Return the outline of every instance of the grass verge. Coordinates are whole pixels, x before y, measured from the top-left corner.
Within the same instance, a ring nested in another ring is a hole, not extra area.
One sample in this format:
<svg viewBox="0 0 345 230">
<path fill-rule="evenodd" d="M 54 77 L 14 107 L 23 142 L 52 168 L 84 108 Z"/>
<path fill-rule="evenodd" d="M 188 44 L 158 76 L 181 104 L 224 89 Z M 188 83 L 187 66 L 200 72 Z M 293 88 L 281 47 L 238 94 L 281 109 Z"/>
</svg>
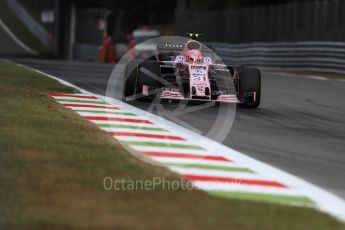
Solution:
<svg viewBox="0 0 345 230">
<path fill-rule="evenodd" d="M 0 125 L 0 229 L 142 229 L 186 229 L 190 230 L 227 229 L 345 229 L 344 225 L 327 215 L 308 208 L 290 207 L 250 201 L 212 197 L 201 191 L 164 191 L 160 188 L 152 191 L 108 191 L 103 188 L 103 181 L 105 177 L 130 180 L 152 180 L 152 178 L 163 177 L 167 180 L 174 180 L 178 177 L 164 169 L 143 163 L 129 154 L 112 138 L 92 124 L 82 119 L 70 110 L 64 108 L 47 95 L 51 92 L 73 92 L 73 89 L 68 88 L 31 70 L 0 61 L 0 90 L 1 94 Z"/>
</svg>

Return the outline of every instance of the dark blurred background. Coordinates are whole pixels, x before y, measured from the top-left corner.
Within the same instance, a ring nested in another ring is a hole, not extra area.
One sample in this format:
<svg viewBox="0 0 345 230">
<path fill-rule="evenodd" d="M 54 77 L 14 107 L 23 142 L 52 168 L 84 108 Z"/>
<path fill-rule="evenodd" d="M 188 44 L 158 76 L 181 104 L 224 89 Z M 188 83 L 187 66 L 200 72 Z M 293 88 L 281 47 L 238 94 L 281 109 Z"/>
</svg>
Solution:
<svg viewBox="0 0 345 230">
<path fill-rule="evenodd" d="M 55 57 L 72 60 L 74 59 L 93 60 L 100 46 L 105 40 L 104 31 L 111 37 L 111 42 L 120 56 L 128 48 L 129 36 L 135 31 L 156 31 L 161 35 L 183 35 L 187 32 L 198 32 L 204 34 L 204 40 L 215 42 L 238 43 L 259 42 L 294 41 L 343 41 L 345 37 L 345 0 L 213 0 L 143 0 L 139 1 L 129 0 L 0 0 L 0 19 L 20 38 L 29 46 L 34 48 L 40 52 Z"/>
</svg>

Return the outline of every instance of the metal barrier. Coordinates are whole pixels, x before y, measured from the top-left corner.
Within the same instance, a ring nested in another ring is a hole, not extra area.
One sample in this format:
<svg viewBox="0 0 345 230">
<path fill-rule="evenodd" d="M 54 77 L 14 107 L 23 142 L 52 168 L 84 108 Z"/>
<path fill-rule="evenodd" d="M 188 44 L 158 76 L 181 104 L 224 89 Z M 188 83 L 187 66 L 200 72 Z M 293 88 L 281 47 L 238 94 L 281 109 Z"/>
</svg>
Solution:
<svg viewBox="0 0 345 230">
<path fill-rule="evenodd" d="M 253 43 L 232 44 L 224 43 L 212 43 L 210 42 L 206 44 L 215 47 L 215 51 L 227 64 L 264 67 L 289 68 L 313 71 L 331 72 L 334 73 L 345 74 L 345 42 L 299 42 Z M 98 62 L 98 52 L 99 46 L 87 44 L 74 44 L 74 59 L 81 61 L 91 61 Z M 117 57 L 121 57 L 127 50 L 126 44 L 117 44 L 116 47 L 117 53 Z"/>
<path fill-rule="evenodd" d="M 5 0 L 8 5 L 29 30 L 44 46 L 49 47 L 49 36 L 47 32 L 41 24 L 37 22 L 17 0 Z"/>
<path fill-rule="evenodd" d="M 74 56 L 74 60 L 78 61 L 82 61 L 99 62 L 99 51 L 100 45 L 89 44 L 83 43 L 75 43 L 73 52 Z M 122 57 L 127 51 L 127 44 L 123 44 L 119 43 L 115 45 L 116 55 L 117 58 Z"/>
<path fill-rule="evenodd" d="M 314 71 L 332 72 L 335 73 L 345 74 L 345 43 L 339 42 L 283 42 L 267 43 L 261 42 L 259 43 L 245 43 L 239 44 L 217 43 L 207 43 L 210 45 L 214 46 L 216 52 L 227 64 L 238 65 L 258 66 L 265 67 L 284 67 Z"/>
<path fill-rule="evenodd" d="M 85 44 L 81 43 L 77 43 L 75 44 L 74 45 L 74 50 L 73 52 L 74 56 L 74 60 L 81 61 L 85 61 L 98 62 L 99 60 L 99 50 L 100 46 L 99 45 Z"/>
</svg>

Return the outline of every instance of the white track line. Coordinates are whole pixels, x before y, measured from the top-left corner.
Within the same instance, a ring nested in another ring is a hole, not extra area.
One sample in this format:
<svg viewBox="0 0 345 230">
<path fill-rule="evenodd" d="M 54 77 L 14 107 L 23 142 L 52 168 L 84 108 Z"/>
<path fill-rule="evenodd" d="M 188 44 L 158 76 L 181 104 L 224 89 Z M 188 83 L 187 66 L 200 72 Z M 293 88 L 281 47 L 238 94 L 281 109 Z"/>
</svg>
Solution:
<svg viewBox="0 0 345 230">
<path fill-rule="evenodd" d="M 222 154 L 215 152 L 210 152 L 205 150 L 201 150 L 187 149 L 189 150 L 183 149 L 178 149 L 162 148 L 158 148 L 158 147 L 155 149 L 148 149 L 143 147 L 142 152 L 148 151 L 151 152 L 164 152 L 168 154 L 190 154 L 203 155 L 218 156 L 222 156 Z M 226 158 L 230 160 L 232 159 Z M 169 134 L 171 134 L 170 131 Z"/>
<path fill-rule="evenodd" d="M 179 174 L 197 175 L 201 175 L 219 177 L 225 177 L 223 178 L 230 177 L 234 177 L 240 179 L 249 179 L 270 180 L 274 180 L 274 178 L 268 177 L 269 178 L 264 178 L 260 175 L 253 173 L 242 172 L 232 171 L 228 171 L 218 170 L 189 168 L 172 166 L 168 166 L 169 169 Z"/>
<path fill-rule="evenodd" d="M 319 76 L 311 76 L 307 75 L 308 78 L 319 80 L 330 80 L 330 79 L 325 77 Z"/>
<path fill-rule="evenodd" d="M 149 156 L 153 159 L 158 162 L 166 164 L 175 164 L 173 163 L 180 164 L 197 164 L 215 166 L 224 166 L 235 167 L 239 167 L 241 166 L 233 162 L 219 161 L 215 160 L 201 159 L 183 158 L 177 158 L 161 157 Z"/>
<path fill-rule="evenodd" d="M 300 190 L 296 189 L 285 189 L 263 186 L 255 186 L 249 185 L 251 186 L 241 184 L 231 183 L 208 182 L 203 182 L 197 181 L 193 183 L 196 187 L 203 190 L 212 191 L 216 190 L 217 191 L 223 191 L 242 192 L 264 194 L 271 195 L 269 194 L 276 195 L 287 195 L 294 196 L 292 195 L 303 196 L 307 196 L 305 193 Z"/>
</svg>

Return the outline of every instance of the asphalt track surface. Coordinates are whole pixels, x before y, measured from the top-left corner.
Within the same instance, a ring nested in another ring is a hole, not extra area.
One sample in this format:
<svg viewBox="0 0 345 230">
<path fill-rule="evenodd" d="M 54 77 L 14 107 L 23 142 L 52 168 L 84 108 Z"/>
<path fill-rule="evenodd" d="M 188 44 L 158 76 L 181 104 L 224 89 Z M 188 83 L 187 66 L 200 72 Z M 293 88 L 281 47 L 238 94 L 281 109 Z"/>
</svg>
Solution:
<svg viewBox="0 0 345 230">
<path fill-rule="evenodd" d="M 262 103 L 258 109 L 237 109 L 235 119 L 231 131 L 226 137 L 223 143 L 252 157 L 272 165 L 309 181 L 345 198 L 345 81 L 335 80 L 321 80 L 299 76 L 293 76 L 281 73 L 277 74 L 263 71 L 262 78 Z M 114 66 L 110 65 L 102 65 L 91 63 L 78 63 L 61 61 L 30 59 L 13 59 L 19 63 L 24 64 L 60 78 L 94 93 L 105 95 L 107 83 Z M 218 117 L 218 107 L 211 107 L 191 113 L 184 114 L 180 119 L 207 134 L 210 127 L 210 123 L 218 118 L 224 123 L 232 121 L 226 117 Z M 140 102 L 132 102 L 131 104 L 144 109 L 148 107 L 150 103 Z M 177 106 L 169 104 L 165 107 Z"/>
</svg>

